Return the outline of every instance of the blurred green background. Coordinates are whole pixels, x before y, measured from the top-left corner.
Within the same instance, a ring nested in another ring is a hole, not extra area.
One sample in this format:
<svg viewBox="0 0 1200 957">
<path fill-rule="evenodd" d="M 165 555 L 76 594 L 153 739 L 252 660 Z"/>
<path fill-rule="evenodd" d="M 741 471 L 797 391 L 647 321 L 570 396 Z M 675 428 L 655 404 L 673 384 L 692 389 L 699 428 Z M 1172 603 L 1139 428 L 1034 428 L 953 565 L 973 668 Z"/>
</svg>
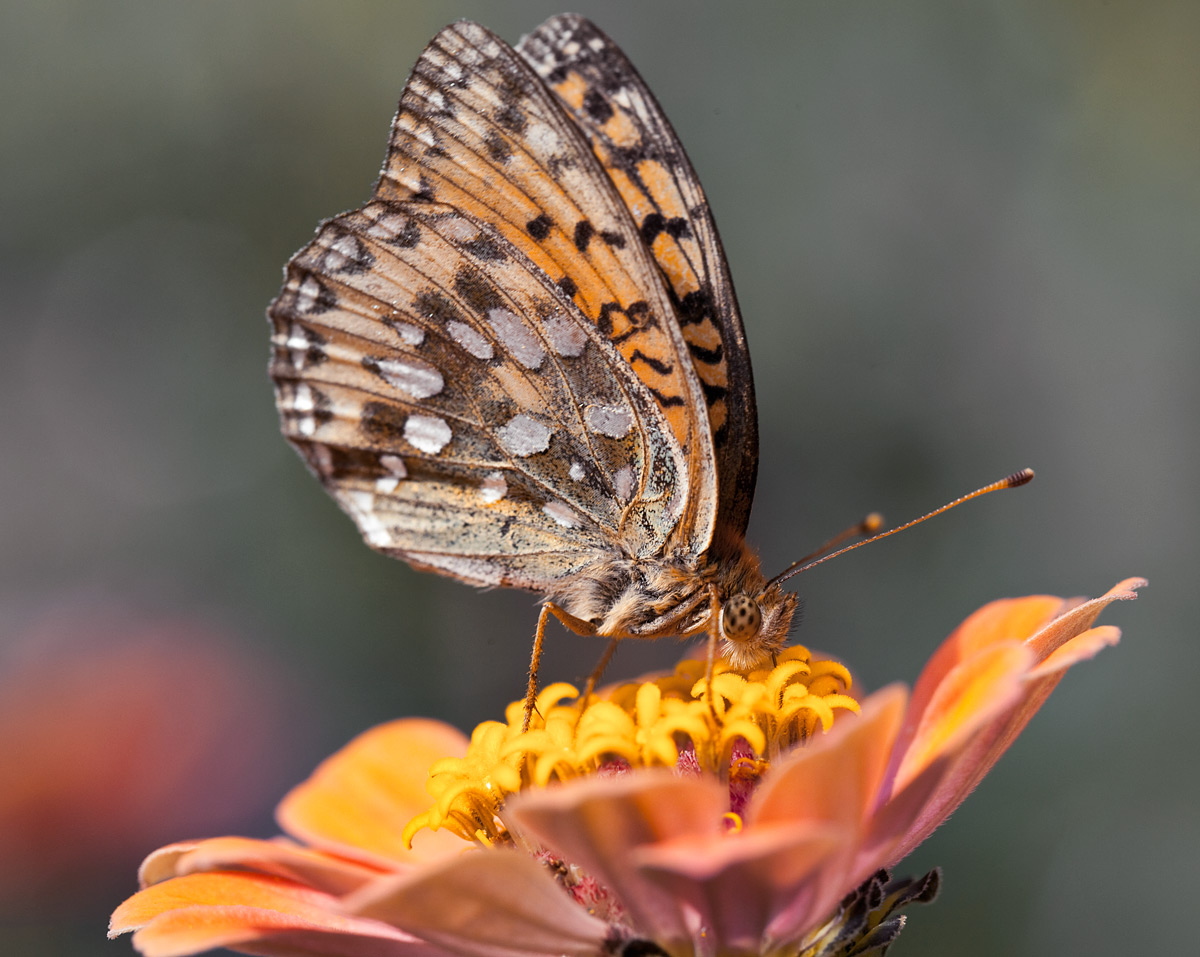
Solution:
<svg viewBox="0 0 1200 957">
<path fill-rule="evenodd" d="M 1129 574 L 1152 579 L 1141 600 L 1104 615 L 1126 630 L 1123 644 L 1075 670 L 975 795 L 903 868 L 945 867 L 945 893 L 934 909 L 913 912 L 895 955 L 1186 953 L 1196 945 L 1188 919 L 1200 850 L 1200 724 L 1188 701 L 1200 655 L 1185 609 L 1197 589 L 1200 313 L 1200 8 L 1191 0 L 928 3 L 576 3 L 624 48 L 665 107 L 708 191 L 735 277 L 754 358 L 762 434 L 760 479 L 750 537 L 774 571 L 872 508 L 898 522 L 1024 465 L 1039 471 L 1031 487 L 996 496 L 800 577 L 804 642 L 843 657 L 869 687 L 913 678 L 939 639 L 988 599 L 1038 592 L 1096 595 Z M 370 724 L 407 713 L 437 716 L 468 728 L 520 694 L 536 609 L 530 594 L 473 591 L 371 553 L 279 436 L 269 383 L 264 308 L 279 286 L 282 265 L 321 219 L 366 200 L 402 84 L 425 43 L 450 19 L 476 18 L 512 42 L 559 8 L 554 3 L 9 3 L 0 37 L 3 330 L 0 364 L 1 720 L 0 790 L 49 793 L 84 754 L 125 788 L 101 801 L 88 783 L 74 785 L 0 885 L 0 953 L 129 954 L 129 942 L 104 943 L 106 912 L 135 887 L 135 863 L 158 842 L 224 831 L 270 835 L 272 803 L 326 754 Z M 174 742 L 237 716 L 120 834 L 113 817 L 165 775 L 148 724 Z M 160 649 L 222 649 L 220 669 L 141 672 L 112 664 L 131 633 L 154 635 Z M 571 679 L 589 670 L 600 645 L 555 631 L 544 676 Z M 135 697 L 120 685 L 174 689 L 129 731 L 105 725 Z M 614 675 L 673 661 L 675 644 L 623 649 Z M 29 752 L 61 751 L 42 766 L 12 756 L 59 718 L 67 730 Z M 83 701 L 71 669 L 115 698 L 71 719 Z M 0 801 L 0 827 L 26 829 L 19 808 L 49 804 Z M 108 757 L 114 733 L 134 744 L 120 761 Z"/>
</svg>

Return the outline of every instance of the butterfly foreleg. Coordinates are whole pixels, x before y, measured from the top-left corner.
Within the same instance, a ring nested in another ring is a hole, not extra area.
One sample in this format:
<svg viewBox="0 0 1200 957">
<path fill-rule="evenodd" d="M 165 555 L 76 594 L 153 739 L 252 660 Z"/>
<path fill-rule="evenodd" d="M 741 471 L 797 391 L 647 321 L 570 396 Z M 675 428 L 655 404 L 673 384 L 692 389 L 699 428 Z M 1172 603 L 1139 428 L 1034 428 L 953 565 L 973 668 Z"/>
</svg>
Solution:
<svg viewBox="0 0 1200 957">
<path fill-rule="evenodd" d="M 546 626 L 551 616 L 555 617 L 568 629 L 578 634 L 595 634 L 595 628 L 588 623 L 570 614 L 551 601 L 546 601 L 542 604 L 536 628 L 529 669 L 527 690 L 524 706 L 524 716 L 522 731 L 528 731 L 535 708 L 538 689 L 538 674 L 543 647 Z M 602 662 L 606 666 L 610 652 Z"/>
<path fill-rule="evenodd" d="M 581 699 L 580 715 L 587 705 L 595 688 L 610 662 L 620 641 L 620 637 L 612 637 L 604 653 L 594 669 L 587 679 Z"/>
<path fill-rule="evenodd" d="M 709 711 L 715 725 L 720 725 L 720 719 L 716 711 L 713 689 L 714 672 L 720 628 L 720 617 L 721 601 L 719 591 L 715 584 L 710 584 L 708 588 L 711 607 L 708 626 L 708 641 L 705 686 L 705 693 Z"/>
</svg>

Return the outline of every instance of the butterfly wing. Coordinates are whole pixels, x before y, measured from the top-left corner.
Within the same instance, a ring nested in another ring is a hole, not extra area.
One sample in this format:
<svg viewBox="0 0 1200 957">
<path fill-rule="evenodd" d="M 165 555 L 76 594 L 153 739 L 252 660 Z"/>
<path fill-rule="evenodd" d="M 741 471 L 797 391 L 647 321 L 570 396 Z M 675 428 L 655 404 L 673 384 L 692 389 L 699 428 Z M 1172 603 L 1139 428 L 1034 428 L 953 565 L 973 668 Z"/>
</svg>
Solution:
<svg viewBox="0 0 1200 957">
<path fill-rule="evenodd" d="M 430 202 L 374 201 L 322 224 L 315 239 L 289 262 L 284 289 L 268 310 L 274 330 L 272 368 L 284 432 L 375 549 L 479 585 L 509 585 L 541 591 L 600 557 L 656 555 L 685 512 L 689 466 L 662 412 L 621 355 L 564 291 L 494 228 L 453 207 Z"/>
<path fill-rule="evenodd" d="M 667 281 L 678 322 L 703 389 L 719 472 L 718 528 L 740 539 L 745 533 L 755 484 L 758 458 L 757 418 L 749 355 L 736 298 L 717 230 L 700 183 L 676 134 L 649 89 L 616 44 L 585 18 L 569 14 L 553 17 L 520 42 L 518 49 L 553 91 L 588 139 Z"/>
<path fill-rule="evenodd" d="M 422 54 L 403 93 L 395 119 L 389 153 L 376 188 L 377 198 L 395 201 L 445 203 L 490 226 L 557 286 L 601 336 L 610 342 L 654 400 L 686 459 L 687 498 L 683 515 L 669 532 L 672 545 L 694 555 L 704 552 L 711 542 L 718 503 L 716 462 L 704 391 L 676 314 L 676 305 L 632 212 L 560 100 L 513 49 L 478 24 L 461 21 L 443 30 Z"/>
</svg>

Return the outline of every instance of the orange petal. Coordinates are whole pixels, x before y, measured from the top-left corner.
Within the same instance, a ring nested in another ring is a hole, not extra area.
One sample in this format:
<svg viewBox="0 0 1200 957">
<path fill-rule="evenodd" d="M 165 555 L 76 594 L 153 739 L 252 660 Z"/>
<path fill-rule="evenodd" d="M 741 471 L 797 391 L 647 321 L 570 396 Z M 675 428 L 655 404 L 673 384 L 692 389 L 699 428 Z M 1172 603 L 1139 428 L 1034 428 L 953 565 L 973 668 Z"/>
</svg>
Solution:
<svg viewBox="0 0 1200 957">
<path fill-rule="evenodd" d="M 1033 663 L 1033 652 L 1018 640 L 989 646 L 957 665 L 943 677 L 920 716 L 920 722 L 903 751 L 890 793 L 898 793 L 935 760 L 960 748 L 975 731 L 1013 705 L 1022 692 L 1022 680 Z"/>
<path fill-rule="evenodd" d="M 951 670 L 989 646 L 1000 642 L 1025 641 L 1071 604 L 1053 596 L 1038 595 L 1022 598 L 993 601 L 973 613 L 954 630 L 938 648 L 922 670 L 913 690 L 908 719 L 901 737 L 904 747 L 920 721 L 922 713 L 941 682 Z"/>
<path fill-rule="evenodd" d="M 347 957 L 429 956 L 434 949 L 383 923 L 339 914 L 337 899 L 279 878 L 232 872 L 215 872 L 180 877 L 151 886 L 128 899 L 114 912 L 110 925 L 110 938 L 134 930 L 133 944 L 148 957 L 174 957 L 226 946 L 257 954 L 293 954 L 336 953 Z"/>
<path fill-rule="evenodd" d="M 872 694 L 864 701 L 859 715 L 842 715 L 829 733 L 815 737 L 807 745 L 775 764 L 763 780 L 750 806 L 747 821 L 748 828 L 774 822 L 819 821 L 843 824 L 856 833 L 872 808 L 891 753 L 892 746 L 904 716 L 907 693 L 901 685 L 892 685 Z"/>
<path fill-rule="evenodd" d="M 176 865 L 180 857 L 197 847 L 202 841 L 184 841 L 165 846 L 154 851 L 144 859 L 138 870 L 139 887 L 143 888 L 178 875 Z"/>
<path fill-rule="evenodd" d="M 1117 639 L 1118 631 L 1109 627 L 1091 628 L 1092 622 L 1108 603 L 1137 597 L 1134 589 L 1145 584 L 1141 579 L 1129 579 L 1120 583 L 1099 599 L 1069 605 L 1068 610 L 1045 625 L 1022 643 L 1033 663 L 1021 674 L 1016 696 L 1010 704 L 983 722 L 973 721 L 975 729 L 965 743 L 941 747 L 943 768 L 936 786 L 901 842 L 895 848 L 894 861 L 919 844 L 973 789 L 1020 733 L 1063 676 L 1065 667 L 1091 656 Z M 903 758 L 909 774 L 921 764 L 915 753 L 919 745 L 914 739 L 911 758 L 907 752 Z M 905 786 L 903 777 L 898 775 L 893 792 L 898 792 Z"/>
<path fill-rule="evenodd" d="M 282 839 L 266 841 L 237 837 L 224 837 L 172 845 L 150 854 L 139 870 L 139 878 L 143 886 L 186 874 L 208 871 L 242 869 L 283 877 L 331 894 L 344 895 L 384 873 L 376 868 L 321 852 L 299 847 Z"/>
<path fill-rule="evenodd" d="M 1114 626 L 1098 626 L 1078 635 L 1059 646 L 1030 671 L 1029 678 L 1039 678 L 1063 671 L 1081 661 L 1092 658 L 1102 650 L 1118 643 L 1121 634 L 1120 629 Z"/>
<path fill-rule="evenodd" d="M 421 831 L 411 851 L 404 846 L 401 835 L 407 822 L 430 806 L 431 800 L 424 787 L 429 766 L 441 757 L 465 755 L 468 740 L 458 731 L 440 722 L 420 719 L 404 719 L 384 724 L 365 732 L 321 764 L 308 780 L 292 790 L 278 806 L 277 819 L 284 830 L 310 844 L 382 867 L 391 867 L 462 851 L 463 841 L 446 831 Z"/>
<path fill-rule="evenodd" d="M 691 941 L 686 920 L 678 901 L 648 880 L 636 866 L 630 854 L 633 849 L 680 837 L 722 833 L 725 826 L 721 816 L 728 808 L 728 791 L 714 780 L 678 777 L 672 772 L 640 771 L 620 777 L 573 781 L 560 787 L 522 794 L 510 801 L 505 813 L 518 830 L 534 838 L 583 870 L 610 889 L 629 913 L 633 924 L 664 946 Z"/>
<path fill-rule="evenodd" d="M 1077 605 L 1055 619 L 1031 637 L 1029 642 L 1036 652 L 1038 661 L 1043 661 L 1066 643 L 1091 628 L 1096 619 L 1106 606 L 1117 600 L 1132 600 L 1137 598 L 1137 589 L 1146 586 L 1147 582 L 1140 578 L 1131 578 L 1121 581 L 1102 596 Z"/>
<path fill-rule="evenodd" d="M 491 849 L 467 852 L 399 877 L 385 879 L 364 889 L 344 902 L 351 912 L 385 921 L 467 957 L 530 957 L 549 954 L 591 957 L 602 952 L 609 927 L 568 896 L 543 866 L 521 850 Z"/>
</svg>

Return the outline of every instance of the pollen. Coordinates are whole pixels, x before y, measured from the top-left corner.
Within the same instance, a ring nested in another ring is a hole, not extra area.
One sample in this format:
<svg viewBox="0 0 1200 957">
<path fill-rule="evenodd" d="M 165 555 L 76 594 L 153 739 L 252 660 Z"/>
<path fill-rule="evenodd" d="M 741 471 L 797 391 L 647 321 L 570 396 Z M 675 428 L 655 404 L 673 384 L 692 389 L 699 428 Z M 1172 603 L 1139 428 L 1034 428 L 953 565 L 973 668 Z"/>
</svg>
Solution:
<svg viewBox="0 0 1200 957">
<path fill-rule="evenodd" d="M 506 721 L 484 721 L 472 733 L 465 757 L 439 759 L 430 769 L 425 787 L 434 805 L 408 823 L 403 836 L 408 844 L 421 829 L 447 829 L 468 841 L 490 845 L 509 841 L 501 816 L 506 799 L 517 792 L 583 776 L 621 774 L 637 768 L 674 768 L 677 773 L 713 775 L 730 786 L 732 812 L 735 816 L 772 761 L 832 726 L 838 711 L 858 712 L 858 702 L 849 693 L 852 677 L 841 663 L 813 658 L 803 645 L 782 650 L 774 666 L 738 671 L 722 660 L 715 663 L 710 704 L 703 660 L 684 660 L 668 675 L 622 684 L 581 702 L 577 688 L 565 683 L 550 684 L 539 693 L 531 726 L 523 732 L 524 701 L 513 701 L 506 710 Z"/>
</svg>

